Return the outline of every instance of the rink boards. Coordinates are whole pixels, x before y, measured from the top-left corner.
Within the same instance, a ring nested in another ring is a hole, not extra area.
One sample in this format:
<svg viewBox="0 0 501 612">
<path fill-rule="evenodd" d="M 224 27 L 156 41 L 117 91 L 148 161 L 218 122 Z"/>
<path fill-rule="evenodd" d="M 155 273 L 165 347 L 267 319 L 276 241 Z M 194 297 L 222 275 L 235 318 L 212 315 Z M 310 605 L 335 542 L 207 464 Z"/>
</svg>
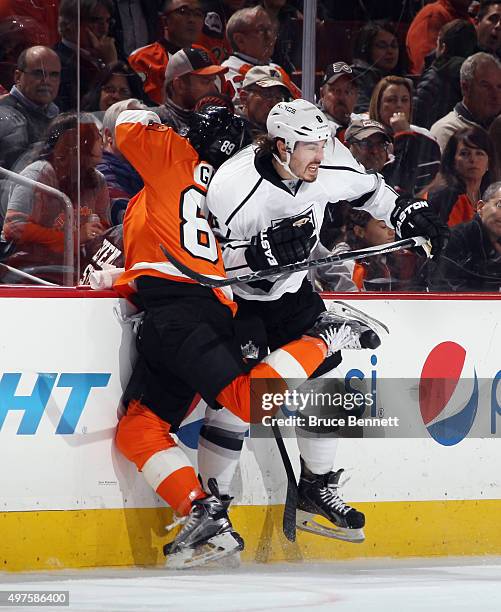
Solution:
<svg viewBox="0 0 501 612">
<path fill-rule="evenodd" d="M 338 374 L 348 379 L 353 388 L 378 392 L 375 411 L 394 404 L 405 413 L 406 437 L 399 437 L 394 431 L 369 428 L 362 438 L 341 438 L 335 467 L 351 468 L 343 496 L 367 514 L 366 542 L 356 546 L 301 533 L 296 544 L 287 543 L 281 532 L 282 504 L 285 494 L 285 474 L 272 439 L 247 439 L 240 468 L 233 482 L 235 501 L 231 511 L 234 524 L 246 539 L 246 560 L 319 559 L 396 556 L 501 554 L 499 466 L 501 462 L 501 448 L 498 440 L 501 418 L 501 332 L 499 328 L 499 296 L 353 296 L 342 295 L 342 299 L 384 321 L 391 330 L 379 350 L 347 353 Z M 3 289 L 0 304 L 3 324 L 0 380 L 1 560 L 4 570 L 17 570 L 159 563 L 170 511 L 149 489 L 134 466 L 119 456 L 112 442 L 120 406 L 120 396 L 134 360 L 131 324 L 123 319 L 128 307 L 111 293 L 80 290 Z M 433 399 L 424 396 L 420 385 L 425 375 L 441 376 L 445 372 L 463 382 L 461 397 Z M 189 415 L 179 435 L 188 453 L 196 460 L 194 447 L 204 410 L 202 401 Z M 297 464 L 297 447 L 293 438 L 285 440 L 293 461 Z M 440 422 L 460 425 L 440 429 Z"/>
</svg>

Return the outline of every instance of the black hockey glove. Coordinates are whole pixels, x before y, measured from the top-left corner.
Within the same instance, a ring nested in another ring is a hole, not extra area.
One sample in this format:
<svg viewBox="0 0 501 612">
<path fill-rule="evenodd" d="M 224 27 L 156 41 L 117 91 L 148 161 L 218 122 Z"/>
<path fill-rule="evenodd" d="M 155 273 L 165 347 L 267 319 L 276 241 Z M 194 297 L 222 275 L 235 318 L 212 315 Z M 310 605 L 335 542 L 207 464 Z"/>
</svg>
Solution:
<svg viewBox="0 0 501 612">
<path fill-rule="evenodd" d="M 250 245 L 247 249 L 245 254 L 248 265 L 254 271 L 268 269 L 273 266 L 290 264 L 306 260 L 315 242 L 313 222 L 307 217 L 296 219 L 288 219 L 275 226 L 271 226 L 263 230 L 253 237 Z"/>
<path fill-rule="evenodd" d="M 390 217 L 391 221 L 395 228 L 397 238 L 401 239 L 419 236 L 423 236 L 429 239 L 432 245 L 431 256 L 436 257 L 445 247 L 448 241 L 450 233 L 449 228 L 443 223 L 435 212 L 429 205 L 427 201 L 413 198 L 399 197 L 396 201 L 395 207 Z"/>
</svg>

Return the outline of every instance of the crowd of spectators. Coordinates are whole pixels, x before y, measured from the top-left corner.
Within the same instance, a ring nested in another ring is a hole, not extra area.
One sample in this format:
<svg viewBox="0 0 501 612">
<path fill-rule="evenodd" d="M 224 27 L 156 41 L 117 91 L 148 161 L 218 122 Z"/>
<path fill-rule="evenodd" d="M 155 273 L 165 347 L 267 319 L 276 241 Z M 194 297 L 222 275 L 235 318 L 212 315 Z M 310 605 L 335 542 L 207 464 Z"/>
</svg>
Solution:
<svg viewBox="0 0 501 612">
<path fill-rule="evenodd" d="M 128 202 L 142 186 L 142 179 L 115 146 L 114 127 L 121 110 L 151 107 L 165 124 L 182 134 L 188 131 L 195 111 L 205 104 L 221 105 L 244 118 L 247 130 L 241 146 L 249 145 L 265 131 L 267 115 L 276 103 L 301 97 L 301 43 L 303 3 L 297 0 L 104 0 L 3 0 L 0 4 L 0 166 L 63 192 L 75 206 L 74 243 L 86 251 L 112 228 L 117 236 Z M 443 0 L 388 3 L 392 19 L 381 20 L 380 2 L 366 2 L 334 12 L 330 3 L 319 0 L 316 26 L 319 35 L 335 23 L 345 23 L 347 34 L 342 53 L 332 54 L 324 47 L 318 56 L 328 56 L 327 65 L 316 65 L 316 102 L 328 117 L 337 147 L 346 146 L 367 172 L 380 172 L 388 184 L 405 197 L 427 198 L 452 231 L 450 242 L 440 261 L 425 261 L 416 254 L 405 252 L 348 265 L 318 269 L 311 277 L 318 289 L 345 291 L 382 290 L 500 290 L 501 275 L 501 1 Z M 20 185 L 0 174 L 1 282 L 26 282 L 26 276 L 16 278 L 16 268 L 47 282 L 62 283 L 65 217 L 63 200 L 26 182 Z M 343 203 L 333 202 L 327 209 L 322 232 L 322 253 L 336 253 L 389 242 L 395 238 L 392 229 Z M 85 257 L 74 255 L 82 271 Z M 332 48 L 340 50 L 339 41 L 332 41 Z"/>
</svg>

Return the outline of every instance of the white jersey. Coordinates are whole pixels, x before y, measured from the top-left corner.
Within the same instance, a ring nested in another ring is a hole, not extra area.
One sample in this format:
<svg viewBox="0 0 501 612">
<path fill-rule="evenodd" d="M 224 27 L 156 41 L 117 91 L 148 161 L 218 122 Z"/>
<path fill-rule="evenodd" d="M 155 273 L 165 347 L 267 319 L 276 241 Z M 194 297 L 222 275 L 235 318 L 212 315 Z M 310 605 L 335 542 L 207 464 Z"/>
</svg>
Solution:
<svg viewBox="0 0 501 612">
<path fill-rule="evenodd" d="M 244 256 L 252 238 L 263 229 L 277 224 L 285 219 L 308 215 L 314 225 L 317 242 L 327 202 L 350 201 L 353 206 L 369 212 L 375 219 L 383 220 L 391 227 L 390 217 L 397 195 L 393 189 L 386 185 L 380 174 L 368 174 L 354 158 L 348 149 L 338 141 L 330 141 L 316 181 L 309 183 L 296 180 L 294 192 L 288 190 L 288 181 L 282 181 L 273 168 L 269 160 L 265 163 L 262 157 L 256 156 L 254 145 L 247 147 L 223 164 L 215 174 L 209 186 L 205 204 L 214 219 L 214 232 L 220 241 L 226 270 L 229 277 L 252 272 Z M 234 284 L 234 293 L 244 299 L 268 301 L 276 300 L 287 292 L 297 292 L 308 272 L 302 271 L 277 278 L 273 277 L 248 284 Z"/>
<path fill-rule="evenodd" d="M 243 82 L 246 72 L 255 66 L 259 65 L 263 65 L 263 63 L 256 59 L 244 55 L 240 56 L 235 54 L 228 57 L 221 65 L 224 67 L 228 68 L 228 71 L 224 76 L 227 81 L 230 81 L 234 89 L 235 93 L 233 100 L 235 102 L 240 102 L 239 92 Z M 265 65 L 278 69 L 281 67 L 271 62 Z"/>
</svg>

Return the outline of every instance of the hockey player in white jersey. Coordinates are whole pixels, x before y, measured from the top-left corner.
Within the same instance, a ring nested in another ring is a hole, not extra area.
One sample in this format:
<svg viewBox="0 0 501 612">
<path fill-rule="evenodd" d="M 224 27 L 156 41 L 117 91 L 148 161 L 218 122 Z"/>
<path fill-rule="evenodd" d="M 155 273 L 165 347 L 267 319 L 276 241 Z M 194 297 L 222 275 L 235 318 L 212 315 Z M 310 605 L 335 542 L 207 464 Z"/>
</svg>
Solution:
<svg viewBox="0 0 501 612">
<path fill-rule="evenodd" d="M 304 100 L 276 104 L 270 112 L 267 122 L 268 135 L 256 144 L 243 149 L 218 170 L 211 182 L 205 203 L 215 222 L 215 233 L 221 242 L 226 272 L 230 276 L 305 260 L 317 243 L 327 203 L 344 200 L 395 227 L 398 238 L 423 235 L 431 240 L 433 255 L 443 248 L 448 231 L 426 202 L 400 198 L 378 174 L 368 174 L 341 143 L 332 140 L 326 117 L 316 106 Z M 269 350 L 302 335 L 325 312 L 325 305 L 319 295 L 313 291 L 306 272 L 296 272 L 287 276 L 233 285 L 241 319 L 257 318 L 264 323 Z M 331 533 L 313 529 L 316 533 L 353 541 L 363 541 L 364 515 L 345 503 L 338 494 L 339 480 L 342 470 L 332 471 L 338 439 L 330 435 L 312 436 L 298 429 L 297 436 L 301 459 L 301 475 L 299 484 L 298 527 L 312 529 L 309 519 L 318 514 L 328 518 L 333 526 Z M 208 411 L 199 444 L 199 471 L 204 482 L 215 477 L 223 494 L 227 494 L 238 459 L 247 425 L 224 410 Z M 312 376 L 319 376 L 336 367 L 342 361 L 338 352 L 327 358 Z M 346 348 L 364 348 L 363 342 Z M 369 342 L 366 348 L 375 348 Z"/>
</svg>

